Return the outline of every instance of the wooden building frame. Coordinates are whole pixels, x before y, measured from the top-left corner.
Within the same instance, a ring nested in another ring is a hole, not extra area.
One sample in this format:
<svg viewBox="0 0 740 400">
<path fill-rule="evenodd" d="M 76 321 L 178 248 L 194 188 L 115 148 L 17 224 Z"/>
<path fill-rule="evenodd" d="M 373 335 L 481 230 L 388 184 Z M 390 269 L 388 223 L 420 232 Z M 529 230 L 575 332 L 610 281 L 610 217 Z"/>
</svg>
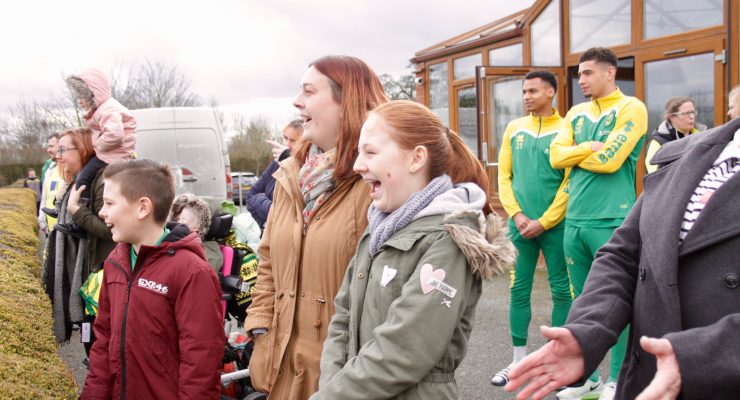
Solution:
<svg viewBox="0 0 740 400">
<path fill-rule="evenodd" d="M 454 131 L 460 131 L 461 117 L 457 106 L 458 94 L 461 89 L 475 88 L 478 138 L 476 151 L 480 160 L 486 165 L 491 183 L 492 202 L 499 207 L 496 184 L 497 166 L 496 129 L 493 123 L 496 111 L 492 97 L 497 78 L 502 82 L 524 76 L 530 70 L 545 69 L 555 72 L 559 82 L 557 109 L 564 116 L 576 97 L 570 76 L 577 67 L 581 52 L 570 52 L 570 7 L 579 0 L 536 0 L 531 7 L 416 52 L 411 61 L 416 67 L 418 101 L 430 106 L 430 67 L 447 64 L 447 111 L 438 111 Z M 644 101 L 650 96 L 645 74 L 648 69 L 658 65 L 677 65 L 659 62 L 669 60 L 673 63 L 699 57 L 706 61 L 713 54 L 713 72 L 709 73 L 713 81 L 712 96 L 713 113 L 705 117 L 710 125 L 718 125 L 727 121 L 727 93 L 740 83 L 740 0 L 722 0 L 722 24 L 646 39 L 644 14 L 647 0 L 625 0 L 630 6 L 630 42 L 610 47 L 621 61 L 625 59 L 630 85 L 634 85 L 634 95 Z M 551 5 L 559 8 L 560 64 L 544 67 L 532 65 L 532 28 L 542 13 Z M 521 65 L 491 66 L 489 51 L 521 43 Z M 454 60 L 480 53 L 481 65 L 475 66 L 475 74 L 467 72 L 470 77 L 455 80 Z M 644 174 L 644 163 L 637 165 L 639 178 Z M 637 179 L 639 192 L 642 179 Z"/>
</svg>

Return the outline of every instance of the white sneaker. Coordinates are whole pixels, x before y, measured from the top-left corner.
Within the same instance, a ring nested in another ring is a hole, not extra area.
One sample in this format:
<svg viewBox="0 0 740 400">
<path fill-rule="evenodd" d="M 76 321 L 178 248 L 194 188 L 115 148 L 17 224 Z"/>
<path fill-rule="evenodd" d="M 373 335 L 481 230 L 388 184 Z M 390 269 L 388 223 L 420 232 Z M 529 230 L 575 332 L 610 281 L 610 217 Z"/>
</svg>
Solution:
<svg viewBox="0 0 740 400">
<path fill-rule="evenodd" d="M 514 362 L 494 375 L 491 380 L 491 384 L 495 386 L 505 386 L 509 381 L 508 375 L 514 365 Z"/>
<path fill-rule="evenodd" d="M 607 383 L 603 385 L 602 390 L 599 397 L 599 400 L 613 400 L 613 399 L 615 395 L 617 384 L 616 382 L 607 382 Z"/>
<path fill-rule="evenodd" d="M 598 394 L 601 390 L 602 383 L 600 379 L 596 382 L 588 380 L 586 382 L 583 386 L 569 387 L 557 393 L 556 398 L 559 400 L 580 400 L 584 395 L 593 394 Z"/>
</svg>

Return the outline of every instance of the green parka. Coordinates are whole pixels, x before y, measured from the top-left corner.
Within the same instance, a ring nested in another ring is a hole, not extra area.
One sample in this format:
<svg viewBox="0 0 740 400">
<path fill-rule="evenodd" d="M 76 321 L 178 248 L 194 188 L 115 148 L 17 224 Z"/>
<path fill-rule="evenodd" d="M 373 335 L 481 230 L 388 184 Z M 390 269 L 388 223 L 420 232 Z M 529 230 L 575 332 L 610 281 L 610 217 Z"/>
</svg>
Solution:
<svg viewBox="0 0 740 400">
<path fill-rule="evenodd" d="M 482 279 L 488 279 L 507 270 L 515 262 L 515 250 L 506 235 L 506 228 L 494 214 L 484 219 L 482 212 L 465 210 L 446 215 L 433 215 L 419 218 L 397 232 L 386 241 L 374 257 L 369 254 L 370 234 L 366 231 L 350 264 L 335 302 L 336 312 L 332 319 L 322 355 L 319 391 L 310 399 L 456 399 L 458 395 L 454 373 L 466 354 L 468 340 L 472 330 L 475 309 L 482 291 Z"/>
</svg>

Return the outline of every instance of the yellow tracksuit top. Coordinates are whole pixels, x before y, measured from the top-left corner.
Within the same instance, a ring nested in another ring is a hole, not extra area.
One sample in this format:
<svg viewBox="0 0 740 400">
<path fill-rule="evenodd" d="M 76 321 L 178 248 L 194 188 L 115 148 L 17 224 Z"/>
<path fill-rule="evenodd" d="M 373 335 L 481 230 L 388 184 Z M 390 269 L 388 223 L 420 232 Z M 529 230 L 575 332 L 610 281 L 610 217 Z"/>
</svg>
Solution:
<svg viewBox="0 0 740 400">
<path fill-rule="evenodd" d="M 531 219 L 537 219 L 546 231 L 557 225 L 565 218 L 568 196 L 566 190 L 569 170 L 555 169 L 550 165 L 550 144 L 562 127 L 562 118 L 554 108 L 553 115 L 546 117 L 531 115 L 512 121 L 508 124 L 502 140 L 499 156 L 498 183 L 499 197 L 506 212 L 511 217 L 520 212 Z"/>
<path fill-rule="evenodd" d="M 617 89 L 607 96 L 579 104 L 571 108 L 564 120 L 563 129 L 552 142 L 550 156 L 551 165 L 555 168 L 572 168 L 567 189 L 569 197 L 566 215 L 569 224 L 576 226 L 618 226 L 630 211 L 635 200 L 636 161 L 639 157 L 647 127 L 647 111 L 645 105 L 637 98 L 625 95 Z M 593 141 L 604 142 L 603 147 L 598 151 L 591 151 Z"/>
</svg>

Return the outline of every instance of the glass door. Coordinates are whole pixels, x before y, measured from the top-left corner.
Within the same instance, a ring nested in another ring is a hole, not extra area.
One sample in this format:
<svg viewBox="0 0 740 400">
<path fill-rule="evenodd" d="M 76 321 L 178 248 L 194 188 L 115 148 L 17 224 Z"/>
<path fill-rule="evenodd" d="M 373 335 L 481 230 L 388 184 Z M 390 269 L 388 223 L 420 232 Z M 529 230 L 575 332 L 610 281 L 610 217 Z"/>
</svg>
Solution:
<svg viewBox="0 0 740 400">
<path fill-rule="evenodd" d="M 649 120 L 648 129 L 651 133 L 664 119 L 664 110 L 667 100 L 673 96 L 687 96 L 693 98 L 698 113 L 696 121 L 708 127 L 712 127 L 720 124 L 724 121 L 724 93 L 723 86 L 724 80 L 723 47 L 721 41 L 713 46 L 693 49 L 682 47 L 657 54 L 649 54 L 640 58 L 643 86 L 643 98 L 647 107 Z M 667 58 L 663 53 L 668 53 L 673 57 Z"/>
<path fill-rule="evenodd" d="M 485 165 L 489 180 L 489 190 L 493 207 L 501 207 L 498 195 L 497 179 L 498 169 L 498 153 L 505 129 L 509 122 L 525 115 L 522 97 L 522 86 L 527 73 L 534 70 L 548 70 L 556 75 L 558 82 L 559 89 L 554 102 L 554 106 L 563 115 L 560 105 L 564 104 L 562 89 L 563 83 L 563 75 L 562 68 L 545 68 L 523 67 L 519 68 L 479 67 L 476 76 L 478 104 L 478 141 L 480 145 L 478 154 L 480 159 Z"/>
<path fill-rule="evenodd" d="M 665 106 L 668 99 L 674 96 L 687 96 L 693 98 L 697 112 L 696 123 L 708 128 L 722 124 L 725 120 L 725 66 L 724 39 L 714 40 L 692 45 L 676 45 L 670 48 L 662 47 L 636 56 L 637 96 L 642 98 L 648 110 L 648 124 L 646 140 L 650 138 L 653 132 L 665 118 Z M 637 190 L 639 194 L 642 189 L 642 177 L 645 173 L 644 158 L 644 149 L 638 164 Z"/>
</svg>

